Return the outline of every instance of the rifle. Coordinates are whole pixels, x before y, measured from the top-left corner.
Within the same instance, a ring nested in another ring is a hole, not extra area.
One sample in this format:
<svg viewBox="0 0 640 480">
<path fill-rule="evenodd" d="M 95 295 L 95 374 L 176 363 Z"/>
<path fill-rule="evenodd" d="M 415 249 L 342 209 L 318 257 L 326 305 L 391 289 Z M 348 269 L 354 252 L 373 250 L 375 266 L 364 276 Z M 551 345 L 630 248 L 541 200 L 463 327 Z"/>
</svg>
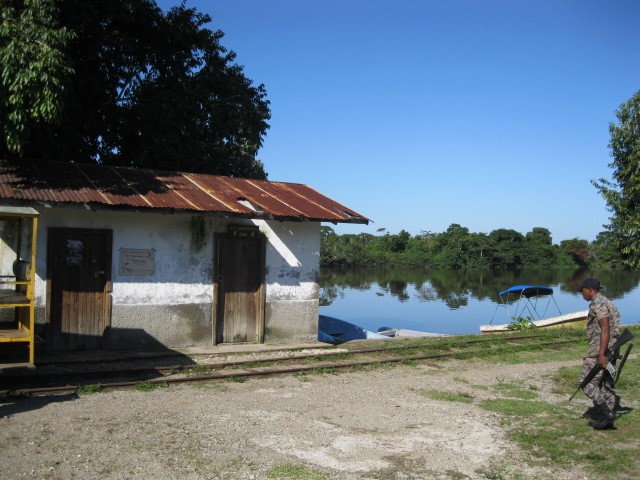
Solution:
<svg viewBox="0 0 640 480">
<path fill-rule="evenodd" d="M 625 329 L 613 345 L 609 348 L 607 350 L 605 355 L 608 360 L 607 370 L 614 380 L 614 385 L 619 378 L 622 368 L 628 357 L 633 344 L 629 345 L 624 355 L 620 357 L 619 351 L 622 346 L 635 337 L 628 329 Z M 596 375 L 598 375 L 603 368 L 600 364 L 596 364 L 589 372 L 580 384 L 577 389 L 569 399 L 570 402 L 576 394 L 590 383 Z M 614 366 L 618 358 L 623 358 L 618 369 L 617 373 Z"/>
</svg>

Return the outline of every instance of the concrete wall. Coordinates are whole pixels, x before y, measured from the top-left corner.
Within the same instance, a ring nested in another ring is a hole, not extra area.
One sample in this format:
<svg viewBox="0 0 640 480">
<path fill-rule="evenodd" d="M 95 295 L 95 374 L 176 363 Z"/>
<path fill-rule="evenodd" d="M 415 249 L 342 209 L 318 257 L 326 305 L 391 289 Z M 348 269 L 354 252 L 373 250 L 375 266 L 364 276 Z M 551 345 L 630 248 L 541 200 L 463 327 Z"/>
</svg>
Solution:
<svg viewBox="0 0 640 480">
<path fill-rule="evenodd" d="M 318 285 L 320 246 L 320 224 L 316 222 L 275 222 L 253 221 L 267 237 L 266 280 L 267 285 L 265 317 L 265 342 L 282 342 L 292 340 L 315 340 L 317 336 L 319 305 L 319 289 Z"/>
<path fill-rule="evenodd" d="M 110 338 L 110 348 L 153 348 L 160 344 L 173 348 L 210 345 L 213 341 L 212 323 L 214 234 L 226 232 L 229 223 L 256 224 L 267 237 L 265 342 L 315 339 L 317 334 L 320 224 L 313 222 L 286 222 L 244 221 L 179 214 L 163 214 L 99 211 L 71 208 L 38 208 L 41 218 L 39 235 L 36 286 L 36 308 L 38 325 L 45 323 L 47 227 L 112 229 L 113 234 L 112 267 L 112 312 Z M 137 276 L 121 275 L 120 268 L 121 249 L 155 249 L 155 271 L 153 275 Z"/>
</svg>

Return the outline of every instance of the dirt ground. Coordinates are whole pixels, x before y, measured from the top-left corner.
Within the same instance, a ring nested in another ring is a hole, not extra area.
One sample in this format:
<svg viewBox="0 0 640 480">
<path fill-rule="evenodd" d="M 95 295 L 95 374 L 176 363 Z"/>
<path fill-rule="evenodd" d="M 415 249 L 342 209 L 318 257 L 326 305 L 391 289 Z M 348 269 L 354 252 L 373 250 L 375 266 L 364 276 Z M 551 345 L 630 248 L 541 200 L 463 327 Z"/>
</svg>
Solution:
<svg viewBox="0 0 640 480">
<path fill-rule="evenodd" d="M 323 472 L 327 477 L 300 476 L 291 478 L 376 479 L 549 478 L 579 479 L 588 478 L 583 471 L 554 472 L 531 469 L 523 460 L 519 448 L 507 440 L 499 415 L 480 409 L 477 401 L 496 394 L 479 386 L 520 380 L 539 389 L 538 393 L 559 402 L 567 399 L 553 394 L 546 376 L 550 370 L 579 362 L 560 362 L 544 365 L 502 365 L 489 368 L 468 362 L 450 361 L 359 372 L 252 379 L 243 383 L 227 382 L 176 385 L 151 391 L 121 390 L 85 395 L 61 395 L 0 401 L 0 471 L 4 479 L 172 479 L 250 479 L 285 478 L 274 476 L 274 467 L 285 465 L 305 466 L 308 472 Z M 423 390 L 473 393 L 473 404 L 430 399 Z"/>
</svg>

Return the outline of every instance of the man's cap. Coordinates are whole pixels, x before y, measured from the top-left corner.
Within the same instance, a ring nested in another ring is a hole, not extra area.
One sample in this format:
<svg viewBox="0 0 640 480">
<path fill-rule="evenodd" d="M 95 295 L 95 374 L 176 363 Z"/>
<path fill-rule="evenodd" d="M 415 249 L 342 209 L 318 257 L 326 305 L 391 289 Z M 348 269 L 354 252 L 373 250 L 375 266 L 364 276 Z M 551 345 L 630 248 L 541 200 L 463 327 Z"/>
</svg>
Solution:
<svg viewBox="0 0 640 480">
<path fill-rule="evenodd" d="M 581 289 L 588 288 L 594 289 L 596 290 L 600 290 L 601 286 L 599 281 L 597 279 L 593 278 L 588 278 L 583 281 L 578 290 L 579 292 L 583 290 Z"/>
</svg>

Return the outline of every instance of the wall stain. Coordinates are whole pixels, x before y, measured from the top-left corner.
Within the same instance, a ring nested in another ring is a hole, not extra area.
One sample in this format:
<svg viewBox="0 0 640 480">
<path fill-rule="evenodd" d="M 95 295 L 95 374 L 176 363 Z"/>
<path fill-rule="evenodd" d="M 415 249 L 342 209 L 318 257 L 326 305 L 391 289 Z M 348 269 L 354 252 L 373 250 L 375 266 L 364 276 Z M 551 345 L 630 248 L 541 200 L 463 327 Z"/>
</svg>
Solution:
<svg viewBox="0 0 640 480">
<path fill-rule="evenodd" d="M 192 216 L 190 224 L 191 236 L 191 250 L 194 252 L 198 252 L 206 245 L 207 241 L 207 237 L 205 225 L 205 221 L 204 217 L 200 216 Z"/>
</svg>

